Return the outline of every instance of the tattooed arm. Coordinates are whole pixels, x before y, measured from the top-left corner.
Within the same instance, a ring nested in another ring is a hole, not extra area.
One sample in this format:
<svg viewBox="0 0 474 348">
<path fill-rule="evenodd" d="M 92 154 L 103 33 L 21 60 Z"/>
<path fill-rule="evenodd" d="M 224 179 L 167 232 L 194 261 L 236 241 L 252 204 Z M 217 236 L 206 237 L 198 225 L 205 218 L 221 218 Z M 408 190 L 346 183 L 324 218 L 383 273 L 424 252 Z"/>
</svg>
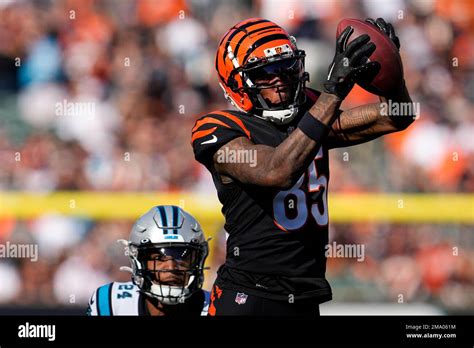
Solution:
<svg viewBox="0 0 474 348">
<path fill-rule="evenodd" d="M 252 167 L 249 163 L 218 163 L 218 151 L 214 155 L 214 167 L 220 175 L 224 183 L 236 180 L 243 183 L 282 189 L 288 189 L 295 183 L 314 158 L 320 147 L 326 138 L 322 137 L 316 141 L 310 138 L 297 127 L 279 146 L 275 147 L 254 144 L 248 138 L 242 137 L 231 140 L 219 149 L 226 151 L 256 151 L 256 165 Z M 338 110 L 341 102 L 339 98 L 330 94 L 323 93 L 309 111 L 311 115 L 329 128 L 338 116 Z"/>
<path fill-rule="evenodd" d="M 392 96 L 380 97 L 381 103 L 368 104 L 350 109 L 342 112 L 340 116 L 333 125 L 330 133 L 327 138 L 327 143 L 330 148 L 343 147 L 355 145 L 370 141 L 383 135 L 403 130 L 407 128 L 414 120 L 415 115 L 413 111 L 405 115 L 390 115 L 390 110 L 388 110 L 389 100 L 394 105 L 393 103 L 409 103 L 412 107 L 414 105 L 404 84 L 403 88 L 397 93 Z"/>
<path fill-rule="evenodd" d="M 365 74 L 371 74 L 377 63 L 361 60 L 363 56 L 369 57 L 375 48 L 368 35 L 360 35 L 347 45 L 348 37 L 355 31 L 349 25 L 337 38 L 334 58 L 329 67 L 327 80 L 324 84 L 324 90 L 310 110 L 300 121 L 297 128 L 279 146 L 275 147 L 254 144 L 248 139 L 240 137 L 230 141 L 220 148 L 225 151 L 255 151 L 257 160 L 254 168 L 247 163 L 219 163 L 217 151 L 214 155 L 213 160 L 214 167 L 220 176 L 223 182 L 237 180 L 242 183 L 284 189 L 288 189 L 296 182 L 312 161 L 330 132 L 330 128 L 339 114 L 338 110 L 341 103 L 353 87 L 355 82 L 358 78 L 363 78 Z"/>
</svg>

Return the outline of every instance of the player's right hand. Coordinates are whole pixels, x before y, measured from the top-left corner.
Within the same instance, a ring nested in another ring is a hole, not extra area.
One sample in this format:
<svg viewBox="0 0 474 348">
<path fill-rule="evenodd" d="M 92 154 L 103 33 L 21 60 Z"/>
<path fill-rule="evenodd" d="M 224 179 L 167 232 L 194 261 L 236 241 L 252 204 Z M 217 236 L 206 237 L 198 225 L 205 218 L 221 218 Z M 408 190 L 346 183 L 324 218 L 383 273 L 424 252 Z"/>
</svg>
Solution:
<svg viewBox="0 0 474 348">
<path fill-rule="evenodd" d="M 365 21 L 377 27 L 387 35 L 391 40 L 397 48 L 399 51 L 400 49 L 400 41 L 395 32 L 394 28 L 392 24 L 387 22 L 382 18 L 378 18 L 375 20 L 371 18 L 367 18 Z"/>
<path fill-rule="evenodd" d="M 337 39 L 336 44 L 336 51 L 332 62 L 329 67 L 327 79 L 324 85 L 324 92 L 335 95 L 341 99 L 344 99 L 353 87 L 356 81 L 367 74 L 373 74 L 374 70 L 378 70 L 381 66 L 376 62 L 368 62 L 367 58 L 375 51 L 376 47 L 374 43 L 370 42 L 370 37 L 365 34 L 358 37 L 348 44 L 346 43 L 354 30 L 351 26 L 347 26 Z"/>
</svg>

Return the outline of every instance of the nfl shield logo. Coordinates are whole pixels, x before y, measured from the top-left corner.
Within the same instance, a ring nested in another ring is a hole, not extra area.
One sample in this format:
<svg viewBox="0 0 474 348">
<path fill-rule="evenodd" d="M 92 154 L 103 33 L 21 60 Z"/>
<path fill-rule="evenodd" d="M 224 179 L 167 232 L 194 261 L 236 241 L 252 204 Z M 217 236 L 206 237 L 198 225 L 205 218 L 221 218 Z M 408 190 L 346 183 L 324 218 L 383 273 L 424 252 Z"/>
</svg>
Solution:
<svg viewBox="0 0 474 348">
<path fill-rule="evenodd" d="M 248 295 L 247 295 L 243 293 L 237 293 L 235 300 L 236 303 L 240 305 L 243 304 L 245 304 L 247 299 Z"/>
</svg>

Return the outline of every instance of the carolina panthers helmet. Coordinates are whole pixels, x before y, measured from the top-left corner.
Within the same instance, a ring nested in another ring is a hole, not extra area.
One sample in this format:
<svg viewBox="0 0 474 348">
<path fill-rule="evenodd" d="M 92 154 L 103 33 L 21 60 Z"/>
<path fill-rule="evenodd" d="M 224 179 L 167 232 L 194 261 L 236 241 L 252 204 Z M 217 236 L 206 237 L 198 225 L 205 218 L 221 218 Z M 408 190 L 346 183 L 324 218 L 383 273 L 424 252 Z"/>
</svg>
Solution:
<svg viewBox="0 0 474 348">
<path fill-rule="evenodd" d="M 181 303 L 203 287 L 204 275 L 204 265 L 208 252 L 208 243 L 198 221 L 192 216 L 178 206 L 165 205 L 153 207 L 136 221 L 131 230 L 129 240 L 119 240 L 125 247 L 125 255 L 129 257 L 132 267 L 121 267 L 121 270 L 132 272 L 132 280 L 144 294 L 158 299 L 161 303 L 170 305 Z M 181 266 L 168 269 L 161 269 L 156 265 L 164 260 L 172 260 Z M 164 272 L 169 272 L 179 280 L 171 283 L 163 281 Z"/>
</svg>

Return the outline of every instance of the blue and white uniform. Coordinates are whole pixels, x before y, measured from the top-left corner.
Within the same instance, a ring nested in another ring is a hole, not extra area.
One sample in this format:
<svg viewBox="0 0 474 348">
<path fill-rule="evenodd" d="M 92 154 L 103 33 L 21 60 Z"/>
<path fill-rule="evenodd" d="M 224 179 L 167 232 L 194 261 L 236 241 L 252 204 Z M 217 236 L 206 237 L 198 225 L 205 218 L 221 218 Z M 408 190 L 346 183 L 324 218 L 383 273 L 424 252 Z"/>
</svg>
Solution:
<svg viewBox="0 0 474 348">
<path fill-rule="evenodd" d="M 138 316 L 149 315 L 146 306 L 146 295 L 140 292 L 138 287 L 131 282 L 113 282 L 99 287 L 93 294 L 90 299 L 87 311 L 87 315 L 94 316 L 108 316 L 119 315 Z M 201 316 L 207 316 L 208 309 L 210 301 L 210 292 L 202 290 L 185 301 L 185 302 L 197 300 L 203 302 Z M 182 304 L 178 304 L 174 306 L 182 306 Z"/>
</svg>

